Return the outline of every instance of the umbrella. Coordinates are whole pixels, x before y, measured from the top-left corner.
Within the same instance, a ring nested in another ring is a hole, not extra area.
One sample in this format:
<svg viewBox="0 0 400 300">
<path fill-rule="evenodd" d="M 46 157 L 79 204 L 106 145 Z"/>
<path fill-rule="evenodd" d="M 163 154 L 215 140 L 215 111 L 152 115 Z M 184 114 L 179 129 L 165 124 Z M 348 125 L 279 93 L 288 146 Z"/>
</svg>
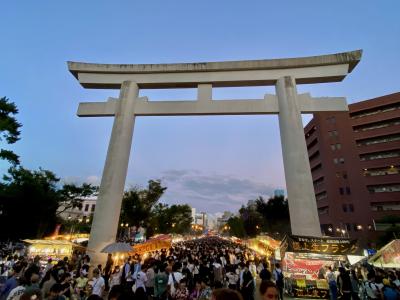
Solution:
<svg viewBox="0 0 400 300">
<path fill-rule="evenodd" d="M 117 253 L 117 252 L 121 253 L 126 252 L 130 252 L 133 250 L 130 244 L 126 243 L 119 242 L 115 242 L 108 245 L 100 251 L 103 253 Z"/>
</svg>

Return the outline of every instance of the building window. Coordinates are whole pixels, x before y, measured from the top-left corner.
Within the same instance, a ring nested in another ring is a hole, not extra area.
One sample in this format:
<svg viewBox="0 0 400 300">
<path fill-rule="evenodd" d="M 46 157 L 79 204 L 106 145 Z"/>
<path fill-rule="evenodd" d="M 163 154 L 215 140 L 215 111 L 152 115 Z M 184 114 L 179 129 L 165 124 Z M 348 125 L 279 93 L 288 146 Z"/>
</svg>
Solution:
<svg viewBox="0 0 400 300">
<path fill-rule="evenodd" d="M 363 131 L 367 131 L 375 129 L 384 128 L 392 126 L 395 126 L 400 124 L 400 118 L 395 118 L 393 119 L 375 122 L 373 123 L 364 124 L 356 126 L 353 127 L 354 131 L 356 132 Z"/>
<path fill-rule="evenodd" d="M 327 195 L 326 191 L 322 191 L 324 192 L 321 192 L 315 195 L 316 196 L 316 200 L 321 200 L 327 198 Z"/>
<path fill-rule="evenodd" d="M 334 164 L 338 164 L 339 163 L 339 159 L 338 158 L 334 158 L 333 160 Z"/>
<path fill-rule="evenodd" d="M 350 187 L 346 187 L 346 194 L 350 195 L 351 193 Z"/>
<path fill-rule="evenodd" d="M 344 158 L 339 158 L 339 162 L 342 164 L 344 164 Z"/>
<path fill-rule="evenodd" d="M 347 231 L 351 231 L 351 227 L 352 227 L 350 223 L 346 223 L 346 227 Z"/>
<path fill-rule="evenodd" d="M 380 167 L 382 168 L 364 169 L 363 175 L 366 176 L 378 176 L 391 175 L 398 174 L 400 173 L 400 169 L 399 166 L 390 165 L 392 166 Z"/>
<path fill-rule="evenodd" d="M 367 116 L 395 110 L 400 109 L 400 103 L 391 103 L 393 104 L 389 104 L 375 108 L 366 109 L 361 111 L 350 113 L 350 115 L 351 119 L 355 119 Z"/>
<path fill-rule="evenodd" d="M 384 151 L 369 153 L 360 154 L 359 156 L 361 161 L 366 161 L 380 159 L 388 158 L 399 157 L 400 155 L 400 150 L 391 150 L 387 151 Z"/>
<path fill-rule="evenodd" d="M 97 205 L 93 204 L 91 207 L 91 211 L 94 212 L 95 210 L 95 206 Z"/>
<path fill-rule="evenodd" d="M 345 194 L 344 193 L 344 190 L 341 186 L 339 189 L 340 196 L 341 195 Z"/>
<path fill-rule="evenodd" d="M 343 212 L 347 212 L 347 204 L 343 204 L 342 207 Z"/>
<path fill-rule="evenodd" d="M 348 206 L 349 210 L 349 212 L 354 212 L 354 205 L 353 204 L 349 204 Z"/>
<path fill-rule="evenodd" d="M 400 190 L 400 184 L 399 184 L 395 183 L 397 184 L 373 185 L 367 186 L 368 191 L 371 193 L 382 193 L 399 192 Z"/>
<path fill-rule="evenodd" d="M 341 172 L 336 172 L 336 176 L 337 178 L 341 178 Z"/>
<path fill-rule="evenodd" d="M 335 151 L 336 147 L 335 148 L 335 144 L 331 144 L 330 146 L 332 151 Z"/>
<path fill-rule="evenodd" d="M 336 149 L 339 150 L 341 149 L 341 144 L 339 143 L 336 144 Z"/>
<path fill-rule="evenodd" d="M 332 117 L 328 117 L 326 120 L 327 122 L 331 124 L 335 124 L 336 123 L 336 119 L 335 116 L 330 116 Z"/>
<path fill-rule="evenodd" d="M 338 131 L 336 130 L 331 130 L 333 131 L 328 131 L 328 135 L 331 137 L 339 136 L 338 135 Z"/>
<path fill-rule="evenodd" d="M 84 211 L 87 212 L 89 209 L 89 204 L 86 204 L 85 207 Z"/>
<path fill-rule="evenodd" d="M 376 206 L 376 210 L 379 211 L 383 211 L 383 206 Z"/>
<path fill-rule="evenodd" d="M 329 207 L 327 206 L 319 208 L 318 209 L 318 213 L 321 215 L 330 213 L 329 212 Z"/>
<path fill-rule="evenodd" d="M 356 143 L 358 147 L 372 145 L 382 143 L 386 143 L 390 142 L 399 141 L 400 139 L 400 134 L 390 134 L 392 135 L 388 135 L 370 138 L 358 140 L 357 141 Z"/>
</svg>

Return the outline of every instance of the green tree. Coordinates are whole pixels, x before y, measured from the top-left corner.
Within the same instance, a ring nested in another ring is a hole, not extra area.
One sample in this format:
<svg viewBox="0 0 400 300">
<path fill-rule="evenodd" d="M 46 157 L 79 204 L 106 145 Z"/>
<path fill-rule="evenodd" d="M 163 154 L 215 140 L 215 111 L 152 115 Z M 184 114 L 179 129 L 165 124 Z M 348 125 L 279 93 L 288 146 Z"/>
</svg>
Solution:
<svg viewBox="0 0 400 300">
<path fill-rule="evenodd" d="M 0 209 L 1 213 L 0 224 L 1 228 L 8 228 L 0 231 L 0 238 L 5 239 L 11 238 L 12 239 L 40 237 L 51 233 L 58 222 L 57 210 L 64 205 L 79 207 L 79 198 L 86 194 L 87 190 L 91 188 L 87 185 L 75 188 L 71 185 L 64 186 L 59 189 L 59 183 L 60 179 L 51 171 L 40 169 L 37 171 L 33 171 L 20 167 L 12 167 L 3 178 L 3 182 L 0 183 Z M 74 204 L 67 202 L 71 200 Z M 83 192 L 79 196 L 79 191 Z"/>
<path fill-rule="evenodd" d="M 228 225 L 230 229 L 229 230 L 230 235 L 240 238 L 242 238 L 246 236 L 246 232 L 244 226 L 243 218 L 236 216 L 233 217 L 229 218 L 227 224 Z"/>
<path fill-rule="evenodd" d="M 288 202 L 283 196 L 275 196 L 265 201 L 262 196 L 256 199 L 256 210 L 262 215 L 264 223 L 263 231 L 268 232 L 271 234 L 275 234 L 277 233 L 282 236 L 286 234 L 291 232 L 289 211 Z"/>
<path fill-rule="evenodd" d="M 147 227 L 150 221 L 151 213 L 154 207 L 158 202 L 161 197 L 164 193 L 167 188 L 162 186 L 160 180 L 149 180 L 147 188 L 142 189 L 135 187 L 125 192 L 122 203 L 120 219 L 120 223 L 126 223 L 137 226 L 139 225 L 143 225 Z"/>
<path fill-rule="evenodd" d="M 0 100 L 0 141 L 5 141 L 9 144 L 13 144 L 19 140 L 20 130 L 21 124 L 17 122 L 16 118 L 14 116 L 18 113 L 18 109 L 14 103 L 10 102 L 8 98 L 2 97 Z M 13 152 L 9 150 L 0 149 L 0 159 L 7 160 L 13 165 L 19 165 L 19 157 Z"/>
<path fill-rule="evenodd" d="M 244 230 L 245 230 L 247 236 L 253 237 L 257 235 L 261 231 L 264 226 L 264 220 L 262 215 L 257 211 L 255 206 L 253 205 L 248 205 L 246 206 L 242 206 L 239 211 L 241 218 L 243 221 Z"/>
</svg>

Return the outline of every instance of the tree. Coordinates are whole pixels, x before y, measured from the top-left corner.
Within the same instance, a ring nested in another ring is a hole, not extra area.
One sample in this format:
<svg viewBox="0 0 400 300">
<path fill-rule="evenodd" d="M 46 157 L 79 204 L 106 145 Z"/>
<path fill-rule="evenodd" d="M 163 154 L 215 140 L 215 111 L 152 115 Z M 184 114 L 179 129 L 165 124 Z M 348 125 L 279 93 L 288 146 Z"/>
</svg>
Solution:
<svg viewBox="0 0 400 300">
<path fill-rule="evenodd" d="M 227 222 L 227 224 L 229 227 L 229 231 L 230 235 L 242 238 L 246 236 L 243 220 L 242 218 L 237 216 L 232 216 L 234 217 L 229 218 Z"/>
<path fill-rule="evenodd" d="M 3 180 L 0 184 L 0 208 L 1 214 L 0 223 L 0 227 L 7 230 L 0 230 L 0 238 L 5 239 L 14 239 L 40 237 L 49 234 L 54 230 L 56 223 L 58 223 L 57 210 L 64 205 L 70 207 L 79 206 L 79 198 L 87 194 L 88 190 L 94 190 L 97 189 L 85 184 L 81 187 L 76 187 L 72 185 L 65 185 L 60 189 L 58 184 L 60 180 L 53 172 L 41 169 L 37 171 L 33 171 L 20 167 L 11 167 L 6 175 L 4 175 Z"/>
<path fill-rule="evenodd" d="M 146 189 L 142 189 L 135 187 L 125 192 L 123 197 L 122 204 L 120 219 L 120 223 L 126 223 L 137 226 L 142 225 L 148 225 L 151 216 L 151 212 L 153 208 L 157 203 L 167 188 L 162 186 L 160 180 L 149 180 L 148 185 Z"/>
<path fill-rule="evenodd" d="M 239 211 L 241 218 L 243 221 L 243 226 L 245 231 L 248 236 L 253 237 L 257 235 L 261 230 L 264 226 L 264 220 L 262 215 L 257 211 L 253 205 L 248 205 L 246 206 L 242 206 L 240 210 Z"/>
<path fill-rule="evenodd" d="M 2 97 L 0 100 L 0 141 L 4 140 L 9 144 L 13 144 L 19 140 L 20 130 L 21 124 L 17 122 L 16 118 L 13 116 L 18 113 L 18 109 L 14 103 L 10 102 L 8 98 Z M 9 150 L 0 149 L 0 159 L 6 160 L 10 162 L 14 166 L 19 164 L 19 157 L 13 152 Z"/>
<path fill-rule="evenodd" d="M 280 235 L 284 235 L 291 232 L 290 223 L 290 219 L 288 203 L 287 199 L 282 196 L 275 196 L 265 201 L 262 196 L 256 199 L 256 209 L 262 216 L 264 220 L 264 225 L 263 230 L 270 233 L 277 233 Z"/>
</svg>

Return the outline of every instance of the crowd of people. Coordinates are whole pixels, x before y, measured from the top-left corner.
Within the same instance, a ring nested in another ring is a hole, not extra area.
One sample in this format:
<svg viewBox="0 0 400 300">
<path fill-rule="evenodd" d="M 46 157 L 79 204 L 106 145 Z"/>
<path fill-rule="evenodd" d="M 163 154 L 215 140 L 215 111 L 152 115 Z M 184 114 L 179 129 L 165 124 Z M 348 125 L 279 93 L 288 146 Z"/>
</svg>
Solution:
<svg viewBox="0 0 400 300">
<path fill-rule="evenodd" d="M 319 279 L 326 279 L 329 285 L 329 294 L 331 300 L 341 299 L 346 300 L 361 300 L 400 300 L 400 272 L 392 270 L 384 270 L 379 268 L 375 268 L 367 263 L 365 263 L 357 268 L 346 268 L 343 266 L 339 266 L 334 269 L 330 266 L 320 270 L 319 275 Z"/>
<path fill-rule="evenodd" d="M 283 299 L 285 278 L 278 262 L 269 261 L 248 248 L 229 241 L 215 237 L 208 237 L 173 244 L 171 248 L 126 257 L 124 263 L 120 265 L 114 264 L 113 256 L 109 253 L 106 265 L 91 266 L 89 256 L 76 253 L 71 257 L 54 262 L 50 259 L 46 264 L 41 263 L 39 256 L 29 260 L 26 256 L 9 256 L 1 260 L 0 271 L 4 279 L 1 283 L 0 300 L 98 300 L 102 299 L 119 300 L 131 299 L 146 300 L 223 300 L 227 299 L 254 300 L 259 292 L 259 298 L 272 300 Z M 400 300 L 399 285 L 399 272 L 385 272 L 367 265 L 363 274 L 341 267 L 336 271 L 329 267 L 320 271 L 319 277 L 326 279 L 329 285 L 331 299 L 375 300 Z"/>
</svg>

